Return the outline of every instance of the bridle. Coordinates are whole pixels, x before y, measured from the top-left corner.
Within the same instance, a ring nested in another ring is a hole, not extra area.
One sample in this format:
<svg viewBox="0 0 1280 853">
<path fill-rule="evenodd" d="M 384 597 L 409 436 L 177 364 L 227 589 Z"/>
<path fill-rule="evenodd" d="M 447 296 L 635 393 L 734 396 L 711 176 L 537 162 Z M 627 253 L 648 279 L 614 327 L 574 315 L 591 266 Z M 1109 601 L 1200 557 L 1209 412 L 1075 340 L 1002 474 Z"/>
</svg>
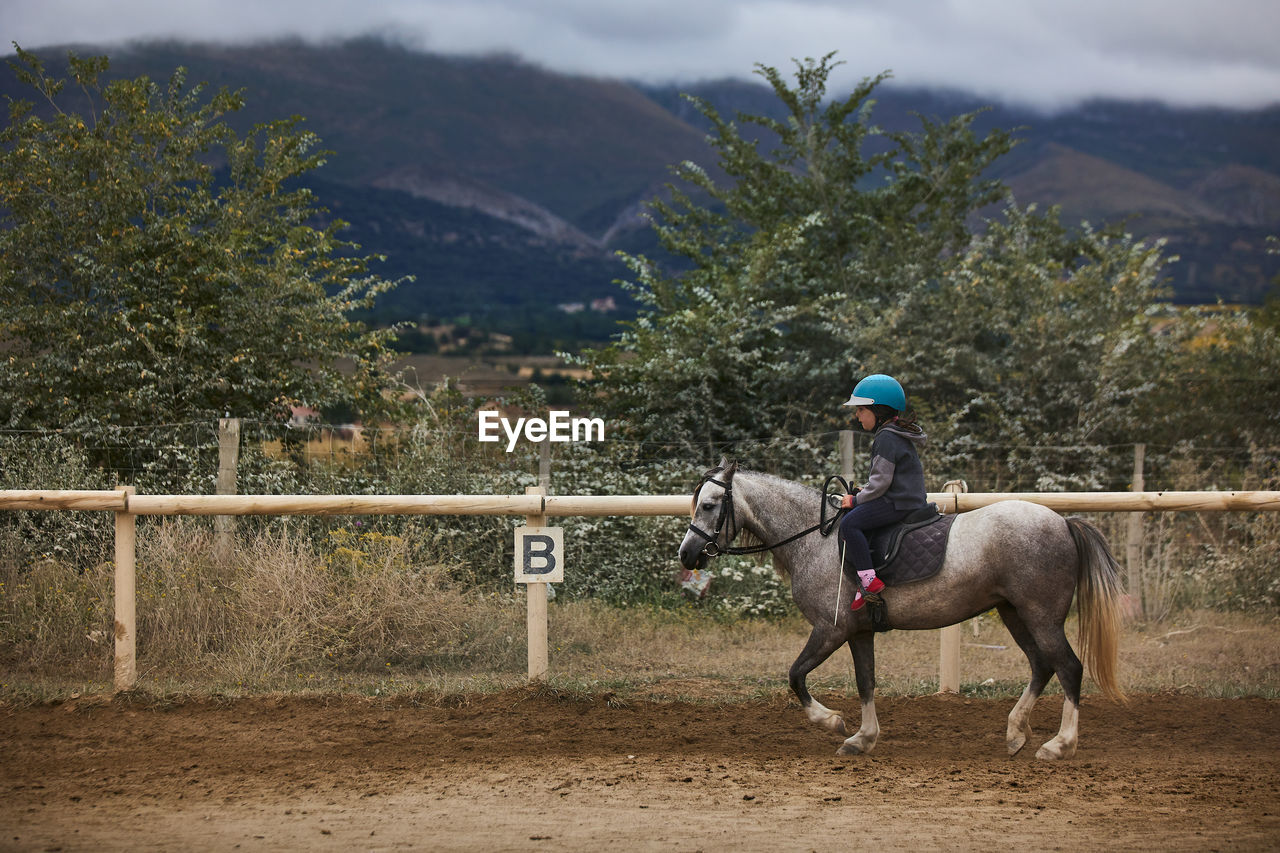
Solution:
<svg viewBox="0 0 1280 853">
<path fill-rule="evenodd" d="M 696 504 L 701 488 L 708 483 L 720 486 L 723 490 L 719 514 L 714 532 L 709 534 L 691 521 L 688 530 L 703 539 L 705 543 L 699 553 L 713 558 L 722 554 L 740 553 L 739 549 L 729 548 L 727 544 L 723 549 L 716 543 L 728 522 L 730 534 L 725 540 L 726 543 L 732 542 L 738 533 L 734 508 L 731 484 L 717 479 L 710 473 L 705 475 L 695 488 L 693 495 L 696 516 Z"/>
<path fill-rule="evenodd" d="M 715 469 L 703 477 L 694 490 L 693 497 L 695 508 L 701 488 L 708 483 L 720 486 L 723 490 L 720 511 L 714 532 L 708 533 L 691 521 L 688 530 L 703 539 L 705 543 L 699 553 L 711 558 L 723 555 L 745 555 L 761 553 L 788 544 L 818 531 L 824 537 L 829 536 L 838 521 L 846 511 L 830 504 L 830 500 L 836 494 L 828 494 L 832 481 L 838 482 L 847 494 L 849 487 L 847 481 L 838 475 L 829 476 L 824 483 L 820 504 L 819 523 L 778 542 L 753 546 L 730 547 L 728 543 L 732 542 L 739 531 L 736 521 L 731 483 L 719 480 L 714 475 L 721 469 Z M 728 532 L 724 547 L 719 546 L 718 541 L 727 528 Z M 827 514 L 830 509 L 836 509 L 835 515 L 828 519 Z"/>
</svg>

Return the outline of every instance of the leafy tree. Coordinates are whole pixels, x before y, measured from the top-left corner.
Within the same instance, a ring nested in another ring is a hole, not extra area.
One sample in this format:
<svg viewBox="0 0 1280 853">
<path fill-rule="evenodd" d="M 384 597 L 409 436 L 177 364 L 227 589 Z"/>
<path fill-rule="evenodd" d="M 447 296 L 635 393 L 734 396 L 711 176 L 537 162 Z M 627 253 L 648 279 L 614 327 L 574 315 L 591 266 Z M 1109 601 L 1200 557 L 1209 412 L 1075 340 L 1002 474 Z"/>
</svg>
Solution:
<svg viewBox="0 0 1280 853">
<path fill-rule="evenodd" d="M 583 353 L 580 359 L 598 377 L 592 388 L 603 408 L 648 438 L 703 446 L 781 431 L 801 431 L 829 421 L 819 415 L 849 382 L 856 361 L 829 321 L 833 312 L 868 318 L 889 308 L 907 283 L 933 279 L 969 241 L 967 222 L 972 213 L 1001 198 L 999 185 L 981 175 L 1013 142 L 1003 130 L 978 139 L 972 128 L 973 114 L 938 122 L 922 118 L 920 131 L 889 133 L 871 123 L 872 93 L 883 77 L 866 80 L 846 98 L 826 100 L 826 83 L 834 64 L 832 55 L 798 63 L 794 89 L 775 68 L 756 66 L 786 108 L 785 120 L 746 114 L 731 122 L 700 98 L 691 99 L 712 125 L 711 143 L 724 179 L 689 161 L 673 170 L 683 184 L 669 186 L 670 200 L 653 204 L 652 220 L 662 247 L 686 267 L 673 273 L 642 256 L 624 256 L 635 278 L 625 284 L 642 306 L 639 317 L 608 347 Z"/>
<path fill-rule="evenodd" d="M 911 391 L 914 407 L 935 437 L 932 466 L 960 477 L 979 459 L 993 452 L 1021 489 L 1096 488 L 1106 486 L 1105 446 L 1156 438 L 1149 405 L 1153 392 L 1167 382 L 1167 365 L 1179 348 L 1174 336 L 1153 334 L 1153 329 L 1175 312 L 1159 302 L 1165 260 L 1158 245 L 1135 244 L 1130 237 L 1085 228 L 1073 233 L 1060 224 L 1056 209 L 1043 214 L 1010 206 L 984 229 L 939 279 L 907 287 L 894 310 L 879 315 L 873 323 L 846 328 L 851 349 L 875 353 L 874 363 L 893 369 Z M 1051 446 L 1062 449 L 1049 459 L 1039 451 Z"/>
<path fill-rule="evenodd" d="M 295 179 L 324 162 L 314 135 L 301 129 L 298 117 L 258 125 L 241 138 L 225 122 L 244 103 L 241 94 L 187 87 L 182 68 L 163 86 L 145 77 L 103 83 L 107 57 L 83 59 L 69 54 L 69 73 L 77 89 L 47 75 L 38 57 L 20 48 L 13 70 L 47 106 L 39 112 L 27 101 L 10 101 L 8 124 L 0 134 L 0 323 L 0 427 L 66 428 L 111 444 L 122 426 L 208 420 L 227 413 L 283 423 L 293 404 L 377 406 L 388 359 L 389 330 L 369 331 L 349 316 L 395 285 L 368 273 L 368 262 L 337 236 L 344 223 L 316 224 L 324 211 Z"/>
<path fill-rule="evenodd" d="M 1263 303 L 1256 313 L 1256 321 L 1263 326 L 1275 329 L 1280 329 L 1280 276 L 1273 278 L 1268 289 L 1263 296 Z M 1274 255 L 1280 255 L 1280 238 L 1270 235 L 1267 239 L 1267 254 Z"/>
<path fill-rule="evenodd" d="M 846 98 L 826 99 L 831 56 L 797 63 L 794 88 L 773 68 L 757 66 L 784 106 L 784 120 L 741 114 L 732 122 L 694 98 L 710 125 L 719 174 L 688 162 L 677 167 L 669 201 L 653 204 L 652 220 L 662 246 L 684 264 L 667 270 L 643 257 L 626 257 L 634 278 L 626 283 L 644 309 L 611 345 L 579 358 L 597 377 L 585 388 L 598 406 L 648 440 L 680 443 L 714 461 L 721 446 L 736 440 L 848 425 L 837 405 L 858 375 L 885 371 L 901 378 L 934 439 L 930 469 L 960 476 L 979 454 L 992 454 L 1020 488 L 1096 487 L 1128 476 L 1106 468 L 1104 447 L 1138 441 L 1172 443 L 1188 439 L 1275 440 L 1275 406 L 1234 416 L 1226 431 L 1219 415 L 1245 383 L 1229 363 L 1249 364 L 1253 392 L 1269 402 L 1276 393 L 1252 380 L 1276 375 L 1275 330 L 1218 312 L 1207 318 L 1163 303 L 1163 247 L 1138 243 L 1115 229 L 1066 228 L 1055 211 L 1020 207 L 985 171 L 1014 144 L 1002 130 L 979 139 L 972 131 L 973 114 L 922 122 L 916 132 L 886 133 L 872 123 L 873 91 L 883 78 L 866 81 Z M 1188 384 L 1194 387 L 1208 419 L 1187 417 Z M 1027 450 L 1049 445 L 1075 449 L 1048 460 Z"/>
<path fill-rule="evenodd" d="M 1212 448 L 1249 447 L 1274 461 L 1280 451 L 1280 328 L 1268 324 L 1257 309 L 1217 307 L 1187 309 L 1179 313 L 1179 322 L 1165 330 L 1164 335 L 1172 340 L 1172 352 L 1161 373 L 1162 377 L 1147 406 L 1150 421 L 1167 443 L 1198 444 Z"/>
</svg>

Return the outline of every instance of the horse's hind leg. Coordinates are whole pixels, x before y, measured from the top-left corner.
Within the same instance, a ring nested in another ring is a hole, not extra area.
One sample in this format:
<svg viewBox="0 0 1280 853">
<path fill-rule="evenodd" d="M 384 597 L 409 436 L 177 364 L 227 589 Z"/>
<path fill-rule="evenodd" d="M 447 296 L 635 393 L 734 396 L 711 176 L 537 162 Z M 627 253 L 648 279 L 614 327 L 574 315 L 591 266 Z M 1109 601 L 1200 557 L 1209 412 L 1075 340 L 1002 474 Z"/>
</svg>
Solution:
<svg viewBox="0 0 1280 853">
<path fill-rule="evenodd" d="M 1060 728 L 1056 736 L 1042 745 L 1035 755 L 1040 759 L 1063 759 L 1072 757 L 1077 750 L 1080 695 L 1084 667 L 1070 645 L 1061 624 L 1046 625 L 1035 631 L 1037 643 L 1046 658 L 1053 665 L 1064 693 L 1064 699 Z"/>
<path fill-rule="evenodd" d="M 831 626 L 815 626 L 804 648 L 791 667 L 789 673 L 789 682 L 809 720 L 831 731 L 842 735 L 846 733 L 845 721 L 841 715 L 827 708 L 811 696 L 806 685 L 807 675 L 829 657 L 844 641 L 844 637 Z"/>
<path fill-rule="evenodd" d="M 1057 675 L 1064 694 L 1062 717 L 1058 733 L 1038 749 L 1036 757 L 1042 759 L 1063 759 L 1072 757 L 1076 752 L 1078 737 L 1078 714 L 1083 666 L 1068 642 L 1061 620 L 1033 612 L 1029 614 L 1014 612 L 1010 604 L 1000 605 L 999 611 L 1015 640 L 1027 654 L 1032 666 L 1032 679 L 1009 717 L 1009 746 L 1011 754 L 1021 747 L 1032 734 L 1026 719 L 1041 690 L 1053 674 Z"/>
<path fill-rule="evenodd" d="M 1054 670 L 1044 658 L 1031 633 L 1012 605 L 1006 602 L 996 608 L 1014 640 L 1027 656 L 1031 669 L 1031 678 L 1008 717 L 1007 736 L 1008 753 L 1012 756 L 1022 749 L 1033 734 L 1029 719 L 1032 710 L 1048 681 L 1053 676 Z"/>
<path fill-rule="evenodd" d="M 869 630 L 855 634 L 849 642 L 854 661 L 856 679 L 861 707 L 862 719 L 859 731 L 845 741 L 837 752 L 844 755 L 857 754 L 868 754 L 873 750 L 878 740 L 879 728 L 874 702 L 875 676 L 874 653 L 874 633 Z"/>
</svg>

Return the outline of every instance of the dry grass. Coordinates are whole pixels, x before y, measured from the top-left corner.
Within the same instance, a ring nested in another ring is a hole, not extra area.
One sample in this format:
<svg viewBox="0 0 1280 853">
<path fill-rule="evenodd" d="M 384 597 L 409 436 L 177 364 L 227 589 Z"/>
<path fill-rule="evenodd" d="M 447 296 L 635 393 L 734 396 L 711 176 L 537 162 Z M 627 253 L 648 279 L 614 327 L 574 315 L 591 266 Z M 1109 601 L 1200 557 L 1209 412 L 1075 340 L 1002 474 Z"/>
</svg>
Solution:
<svg viewBox="0 0 1280 853">
<path fill-rule="evenodd" d="M 481 594 L 451 582 L 444 569 L 397 537 L 342 528 L 320 544 L 278 532 L 244 541 L 234 562 L 217 563 L 207 526 L 178 518 L 157 526 L 140 540 L 138 588 L 140 686 L 151 693 L 200 695 L 306 691 L 377 694 L 482 692 L 523 683 L 526 663 L 523 593 Z M 589 601 L 550 603 L 550 687 L 575 691 L 608 692 L 621 696 L 731 700 L 786 692 L 786 672 L 809 632 L 802 619 L 728 621 L 698 609 L 614 608 Z M 26 565 L 0 559 L 0 698 L 30 701 L 111 690 L 110 564 L 79 571 L 49 560 Z M 1120 644 L 1121 684 L 1129 692 L 1181 691 L 1210 696 L 1280 696 L 1280 620 L 1197 609 L 1175 612 L 1158 621 L 1128 624 Z M 1015 696 L 1028 676 L 1027 663 L 994 613 L 986 614 L 962 628 L 962 690 L 973 695 Z M 890 632 L 877 638 L 877 670 L 882 693 L 902 695 L 929 693 L 938 689 L 938 632 Z M 856 693 L 850 655 L 841 650 L 810 676 L 817 691 Z"/>
<path fill-rule="evenodd" d="M 262 534 L 242 543 L 233 562 L 214 561 L 212 534 L 205 524 L 178 518 L 156 526 L 140 539 L 137 563 L 138 650 L 140 678 L 153 684 L 197 692 L 278 690 L 293 682 L 314 683 L 350 676 L 363 679 L 403 671 L 422 673 L 469 671 L 479 666 L 501 671 L 523 662 L 524 648 L 511 633 L 517 616 L 515 601 L 477 595 L 452 583 L 442 566 L 423 560 L 399 537 L 347 529 L 336 530 L 319 546 L 285 532 Z M 112 567 L 107 563 L 86 571 L 45 559 L 30 566 L 12 558 L 0 560 L 0 676 L 5 690 L 74 678 L 109 679 L 113 649 L 110 608 Z"/>
<path fill-rule="evenodd" d="M 679 695 L 681 680 L 712 678 L 722 680 L 727 694 L 748 694 L 786 689 L 786 672 L 808 636 L 808 625 L 800 617 L 778 622 L 718 623 L 699 618 L 611 611 L 588 604 L 574 604 L 551 611 L 551 668 L 555 678 L 570 684 L 633 685 L 656 695 Z M 1121 685 L 1128 691 L 1155 692 L 1175 690 L 1202 695 L 1280 697 L 1280 621 L 1236 614 L 1203 611 L 1177 613 L 1160 621 L 1126 625 L 1120 644 Z M 961 656 L 962 692 L 980 695 L 1017 696 L 1029 676 L 1028 664 L 997 616 L 988 613 L 963 625 Z M 936 692 L 938 685 L 939 631 L 893 632 L 878 636 L 876 644 L 879 691 L 902 695 Z M 841 649 L 809 677 L 812 687 L 856 693 L 851 656 Z M 1068 635 L 1075 641 L 1075 619 L 1068 624 Z M 1086 673 L 1086 692 L 1098 690 Z"/>
</svg>

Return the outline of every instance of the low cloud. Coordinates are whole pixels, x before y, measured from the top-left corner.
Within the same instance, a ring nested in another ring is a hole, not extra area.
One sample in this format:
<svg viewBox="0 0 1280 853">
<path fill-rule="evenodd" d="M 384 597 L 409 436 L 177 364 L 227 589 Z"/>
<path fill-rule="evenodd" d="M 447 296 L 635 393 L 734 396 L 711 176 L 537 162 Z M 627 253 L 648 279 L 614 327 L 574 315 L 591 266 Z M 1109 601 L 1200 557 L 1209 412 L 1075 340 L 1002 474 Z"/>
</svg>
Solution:
<svg viewBox="0 0 1280 853">
<path fill-rule="evenodd" d="M 993 99 L 1052 108 L 1095 97 L 1157 100 L 1183 106 L 1261 107 L 1280 102 L 1280 5 L 1271 0 L 1077 0 L 1071 3 L 1028 3 L 1023 0 L 929 0 L 892 4 L 869 0 L 636 0 L 604 4 L 597 0 L 369 0 L 223 0 L 216 4 L 174 3 L 170 0 L 20 0 L 5 11 L 7 36 L 27 48 L 76 43 L 108 46 L 133 40 L 163 38 L 226 42 L 257 41 L 291 37 L 322 41 L 374 34 L 437 53 L 510 53 L 563 72 L 660 82 L 748 76 L 757 62 L 789 70 L 792 59 L 836 51 L 845 64 L 833 79 L 841 87 L 890 68 L 899 83 L 960 89 Z"/>
</svg>

